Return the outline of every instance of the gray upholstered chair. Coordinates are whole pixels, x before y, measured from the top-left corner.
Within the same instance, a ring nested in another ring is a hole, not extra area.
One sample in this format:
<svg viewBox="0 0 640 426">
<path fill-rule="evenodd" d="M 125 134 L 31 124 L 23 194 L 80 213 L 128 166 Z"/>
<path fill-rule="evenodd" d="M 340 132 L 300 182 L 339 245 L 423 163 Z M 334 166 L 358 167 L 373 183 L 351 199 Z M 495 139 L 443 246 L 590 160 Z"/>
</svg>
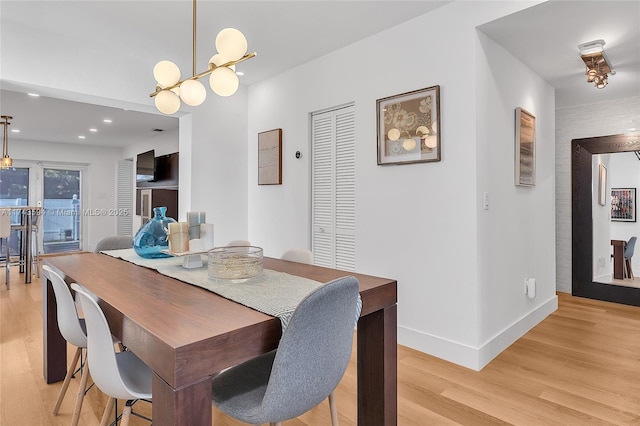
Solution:
<svg viewBox="0 0 640 426">
<path fill-rule="evenodd" d="M 95 246 L 94 253 L 98 253 L 105 250 L 113 250 L 131 248 L 133 247 L 133 236 L 125 236 L 119 235 L 117 236 L 112 236 L 106 237 L 100 240 Z"/>
<path fill-rule="evenodd" d="M 311 251 L 304 249 L 291 249 L 284 252 L 280 259 L 296 262 L 309 264 L 313 264 L 313 254 Z"/>
<path fill-rule="evenodd" d="M 313 408 L 328 397 L 331 410 L 332 424 L 337 426 L 337 410 L 333 396 L 333 392 L 343 376 L 351 356 L 354 325 L 354 315 L 359 316 L 358 299 L 359 285 L 356 277 L 338 278 L 316 289 L 303 299 L 294 312 L 283 334 L 277 349 L 222 372 L 212 379 L 213 405 L 233 418 L 252 424 L 269 423 L 279 425 L 282 421 L 294 418 Z"/>
<path fill-rule="evenodd" d="M 631 260 L 634 253 L 635 244 L 637 239 L 635 236 L 630 238 L 628 242 L 625 244 L 624 255 L 624 274 L 625 278 L 629 278 L 634 279 L 634 277 L 631 264 Z"/>
</svg>

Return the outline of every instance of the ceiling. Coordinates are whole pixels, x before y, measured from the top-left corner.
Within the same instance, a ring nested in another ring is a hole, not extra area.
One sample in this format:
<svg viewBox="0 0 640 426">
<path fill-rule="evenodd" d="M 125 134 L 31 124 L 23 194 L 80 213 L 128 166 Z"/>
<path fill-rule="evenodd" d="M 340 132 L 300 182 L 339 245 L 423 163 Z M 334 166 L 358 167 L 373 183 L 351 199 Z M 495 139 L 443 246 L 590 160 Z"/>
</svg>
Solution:
<svg viewBox="0 0 640 426">
<path fill-rule="evenodd" d="M 555 88 L 557 107 L 596 102 L 640 94 L 640 1 L 549 1 L 481 26 L 480 30 L 526 64 Z M 226 26 L 240 27 L 247 37 L 250 50 L 259 52 L 257 57 L 238 66 L 245 74 L 241 79 L 242 84 L 252 84 L 326 54 L 448 3 L 444 1 L 213 1 L 200 0 L 198 4 L 198 63 L 205 63 L 214 51 L 213 41 L 218 30 Z M 110 54 L 140 57 L 150 64 L 149 70 L 138 70 L 149 74 L 153 64 L 161 59 L 169 59 L 180 65 L 183 75 L 191 72 L 191 1 L 20 1 L 3 0 L 0 4 L 0 23 L 3 39 L 28 38 L 31 43 L 68 44 L 80 52 L 97 45 L 106 46 Z M 177 127 L 178 118 L 129 110 L 79 102 L 84 99 L 60 99 L 52 92 L 36 98 L 27 96 L 29 88 L 0 80 L 0 113 L 15 116 L 10 128 L 22 130 L 9 138 L 113 146 L 123 146 L 158 134 L 153 129 L 171 130 Z M 609 78 L 609 86 L 601 91 L 587 83 L 577 44 L 597 39 L 606 40 L 605 51 L 617 74 Z M 109 117 L 114 121 L 107 126 L 103 120 Z M 111 62 L 104 57 L 104 67 Z M 90 127 L 96 128 L 97 132 L 89 132 Z"/>
<path fill-rule="evenodd" d="M 556 90 L 556 108 L 568 106 L 600 102 L 608 100 L 640 95 L 640 0 L 627 1 L 550 1 L 483 25 L 479 29 L 511 53 L 553 86 Z M 586 82 L 585 67 L 580 57 L 577 45 L 603 38 L 606 57 L 617 74 L 609 77 L 609 85 L 603 89 L 598 89 Z"/>
</svg>

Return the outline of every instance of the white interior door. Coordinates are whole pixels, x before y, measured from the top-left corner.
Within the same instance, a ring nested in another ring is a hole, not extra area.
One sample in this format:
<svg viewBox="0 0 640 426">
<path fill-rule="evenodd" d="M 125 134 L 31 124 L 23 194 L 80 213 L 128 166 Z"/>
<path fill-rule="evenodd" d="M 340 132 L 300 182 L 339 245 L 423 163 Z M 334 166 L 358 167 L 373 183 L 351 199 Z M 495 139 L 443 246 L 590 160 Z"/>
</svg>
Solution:
<svg viewBox="0 0 640 426">
<path fill-rule="evenodd" d="M 356 205 L 355 192 L 355 107 L 351 105 L 331 110 L 312 114 L 312 250 L 314 254 L 314 264 L 351 271 L 355 270 L 355 254 L 356 250 L 355 231 L 356 222 L 355 209 Z"/>
</svg>

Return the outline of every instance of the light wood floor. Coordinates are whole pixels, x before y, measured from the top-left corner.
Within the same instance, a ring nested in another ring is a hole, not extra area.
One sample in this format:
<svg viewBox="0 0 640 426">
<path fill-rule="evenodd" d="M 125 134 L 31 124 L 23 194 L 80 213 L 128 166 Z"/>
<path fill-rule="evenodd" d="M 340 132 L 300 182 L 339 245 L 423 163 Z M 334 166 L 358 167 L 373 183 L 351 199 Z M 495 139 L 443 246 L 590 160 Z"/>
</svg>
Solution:
<svg viewBox="0 0 640 426">
<path fill-rule="evenodd" d="M 640 425 L 640 308 L 576 298 L 559 293 L 559 309 L 501 354 L 479 373 L 401 346 L 398 350 L 398 425 L 493 425 L 497 424 L 582 426 L 591 424 Z M 41 283 L 36 277 L 31 285 L 25 285 L 19 273 L 12 273 L 12 289 L 7 292 L 2 279 L 0 288 L 0 426 L 45 425 L 69 425 L 79 379 L 73 381 L 58 416 L 49 415 L 61 383 L 46 385 L 43 380 L 41 352 L 42 346 Z M 340 422 L 342 426 L 356 425 L 356 403 L 355 364 L 353 360 L 337 392 Z M 81 425 L 97 426 L 105 401 L 104 396 L 94 388 L 88 393 L 80 421 Z M 328 405 L 324 404 L 296 420 L 285 422 L 287 426 L 330 425 Z M 222 414 L 214 410 L 215 426 L 241 425 Z M 131 425 L 149 425 L 145 421 L 133 418 Z"/>
</svg>

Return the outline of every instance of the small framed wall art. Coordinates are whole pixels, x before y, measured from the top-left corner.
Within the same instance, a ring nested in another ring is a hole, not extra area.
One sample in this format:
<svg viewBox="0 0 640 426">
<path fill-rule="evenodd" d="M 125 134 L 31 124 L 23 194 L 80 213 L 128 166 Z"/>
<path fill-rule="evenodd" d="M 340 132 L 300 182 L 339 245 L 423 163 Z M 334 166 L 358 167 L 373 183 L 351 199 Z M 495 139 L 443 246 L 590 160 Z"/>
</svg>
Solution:
<svg viewBox="0 0 640 426">
<path fill-rule="evenodd" d="M 426 162 L 436 162 L 441 160 L 440 109 L 439 105 L 440 87 L 439 85 L 376 100 L 377 116 L 377 165 L 404 164 Z"/>
<path fill-rule="evenodd" d="M 535 149 L 536 136 L 535 129 L 535 116 L 522 108 L 519 107 L 515 109 L 516 114 L 515 121 L 516 126 L 515 147 L 515 185 L 522 186 L 535 186 L 535 170 L 536 166 Z"/>
<path fill-rule="evenodd" d="M 275 129 L 268 131 L 262 132 L 258 134 L 258 185 L 273 185 L 282 184 L 282 129 Z"/>
<path fill-rule="evenodd" d="M 598 199 L 599 205 L 604 206 L 606 205 L 606 199 L 607 193 L 606 189 L 607 181 L 607 172 L 606 167 L 601 162 L 599 165 Z"/>
<path fill-rule="evenodd" d="M 636 222 L 636 188 L 611 188 L 611 221 L 624 222 Z"/>
</svg>

